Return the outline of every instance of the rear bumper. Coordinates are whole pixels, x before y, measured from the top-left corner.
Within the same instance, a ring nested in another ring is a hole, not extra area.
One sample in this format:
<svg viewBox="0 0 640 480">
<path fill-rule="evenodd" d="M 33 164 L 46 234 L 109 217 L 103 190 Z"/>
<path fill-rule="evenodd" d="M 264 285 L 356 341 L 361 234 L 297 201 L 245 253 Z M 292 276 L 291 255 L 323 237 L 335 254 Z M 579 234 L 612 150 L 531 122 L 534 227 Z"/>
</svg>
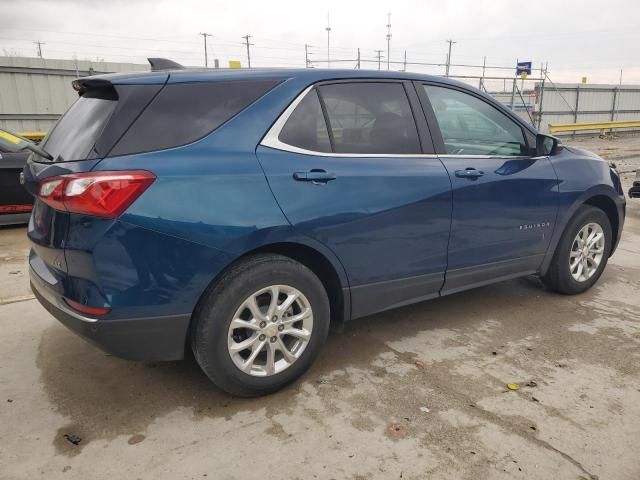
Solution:
<svg viewBox="0 0 640 480">
<path fill-rule="evenodd" d="M 106 352 L 125 359 L 137 361 L 169 361 L 183 359 L 190 314 L 123 319 L 98 319 L 85 317 L 72 310 L 66 305 L 58 292 L 30 268 L 31 288 L 38 301 L 60 322 L 75 333 Z"/>
</svg>

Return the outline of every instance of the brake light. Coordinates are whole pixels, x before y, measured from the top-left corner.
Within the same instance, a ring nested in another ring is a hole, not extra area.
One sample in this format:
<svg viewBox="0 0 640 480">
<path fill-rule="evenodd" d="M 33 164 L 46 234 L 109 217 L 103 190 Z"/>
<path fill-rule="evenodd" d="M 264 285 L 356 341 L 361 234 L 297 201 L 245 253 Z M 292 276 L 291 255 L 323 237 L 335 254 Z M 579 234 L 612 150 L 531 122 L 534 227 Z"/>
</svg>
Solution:
<svg viewBox="0 0 640 480">
<path fill-rule="evenodd" d="M 156 177 L 149 171 L 113 171 L 111 172 L 91 172 L 47 178 L 40 183 L 38 197 L 44 202 L 56 209 L 76 213 L 108 218 L 115 218 L 119 216 L 155 181 Z"/>
</svg>

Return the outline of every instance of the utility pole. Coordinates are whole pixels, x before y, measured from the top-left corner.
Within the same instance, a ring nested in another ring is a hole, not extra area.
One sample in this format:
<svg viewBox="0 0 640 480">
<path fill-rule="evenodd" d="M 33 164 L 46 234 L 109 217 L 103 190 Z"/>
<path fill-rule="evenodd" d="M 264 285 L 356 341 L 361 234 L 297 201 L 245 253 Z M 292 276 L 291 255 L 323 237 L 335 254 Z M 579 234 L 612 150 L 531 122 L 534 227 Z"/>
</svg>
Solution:
<svg viewBox="0 0 640 480">
<path fill-rule="evenodd" d="M 449 75 L 450 66 L 451 62 L 451 55 L 452 45 L 456 43 L 458 43 L 452 40 L 447 40 L 445 41 L 449 44 L 448 51 L 446 66 L 445 76 L 448 77 Z"/>
<path fill-rule="evenodd" d="M 403 67 L 403 71 L 406 72 L 407 60 L 407 53 L 405 49 L 404 51 L 404 58 Z"/>
<path fill-rule="evenodd" d="M 381 49 L 379 50 L 373 50 L 376 52 L 377 56 L 378 66 L 378 70 L 382 69 L 381 68 L 381 60 L 382 56 L 381 53 L 385 50 L 381 50 Z"/>
<path fill-rule="evenodd" d="M 212 35 L 208 33 L 198 33 L 203 36 L 204 42 L 204 52 L 205 68 L 208 68 L 208 63 L 207 44 L 207 37 L 211 37 Z"/>
<path fill-rule="evenodd" d="M 360 54 L 360 49 L 358 46 L 357 53 L 357 62 L 356 69 L 358 69 L 358 71 L 361 67 Z"/>
<path fill-rule="evenodd" d="M 312 46 L 311 45 L 305 44 L 305 68 L 312 68 L 310 58 L 309 60 L 309 55 L 308 48 Z"/>
<path fill-rule="evenodd" d="M 37 46 L 37 54 L 39 58 L 43 58 L 42 51 L 42 45 L 45 45 L 45 43 L 39 40 L 34 42 Z"/>
<path fill-rule="evenodd" d="M 241 38 L 245 39 L 245 42 L 247 54 L 247 58 L 248 68 L 251 68 L 250 50 L 250 46 L 253 45 L 250 41 L 251 35 L 246 35 Z"/>
<path fill-rule="evenodd" d="M 390 50 L 391 30 L 391 13 L 390 11 L 387 15 L 388 19 L 387 28 L 387 33 L 386 37 L 387 41 L 387 70 L 390 70 Z"/>
<path fill-rule="evenodd" d="M 619 85 L 622 85 L 623 73 L 623 68 L 621 68 L 620 71 L 619 81 Z"/>
<path fill-rule="evenodd" d="M 484 87 L 484 79 L 486 67 L 486 56 L 484 56 L 483 59 L 482 75 L 480 80 L 479 83 L 479 88 L 481 91 Z"/>
<path fill-rule="evenodd" d="M 330 68 L 330 35 L 331 29 L 330 24 L 329 11 L 327 14 L 327 26 L 325 29 L 327 32 L 327 68 Z"/>
</svg>

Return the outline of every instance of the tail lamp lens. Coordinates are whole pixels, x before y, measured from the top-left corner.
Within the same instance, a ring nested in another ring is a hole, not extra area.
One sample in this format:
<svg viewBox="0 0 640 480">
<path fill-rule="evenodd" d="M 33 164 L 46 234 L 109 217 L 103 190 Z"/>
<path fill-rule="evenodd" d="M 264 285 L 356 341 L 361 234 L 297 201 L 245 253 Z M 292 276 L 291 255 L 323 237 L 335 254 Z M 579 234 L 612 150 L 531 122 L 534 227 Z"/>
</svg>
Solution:
<svg viewBox="0 0 640 480">
<path fill-rule="evenodd" d="M 155 181 L 156 177 L 149 171 L 114 171 L 112 172 L 91 172 L 59 176 L 45 179 L 40 184 L 38 197 L 43 201 L 56 209 L 76 213 L 108 218 L 115 218 L 119 216 Z"/>
</svg>

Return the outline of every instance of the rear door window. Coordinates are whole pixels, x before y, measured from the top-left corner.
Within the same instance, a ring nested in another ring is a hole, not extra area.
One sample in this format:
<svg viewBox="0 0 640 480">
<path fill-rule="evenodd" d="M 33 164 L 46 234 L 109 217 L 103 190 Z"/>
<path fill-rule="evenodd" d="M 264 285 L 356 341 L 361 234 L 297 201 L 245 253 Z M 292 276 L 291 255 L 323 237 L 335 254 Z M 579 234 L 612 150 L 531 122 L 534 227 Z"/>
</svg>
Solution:
<svg viewBox="0 0 640 480">
<path fill-rule="evenodd" d="M 324 85 L 319 87 L 320 97 L 324 103 L 336 153 L 379 154 L 420 154 L 421 150 L 417 129 L 408 98 L 402 84 L 387 82 L 361 82 Z"/>
<path fill-rule="evenodd" d="M 310 151 L 323 152 L 331 152 L 331 146 L 328 131 L 317 92 L 313 89 L 301 101 L 294 110 L 281 131 L 278 137 L 280 141 L 290 145 Z"/>
<path fill-rule="evenodd" d="M 88 92 L 75 102 L 58 122 L 42 144 L 43 148 L 54 157 L 54 161 L 60 162 L 86 159 L 90 153 L 117 105 L 117 96 L 113 90 L 104 90 L 106 91 Z"/>
<path fill-rule="evenodd" d="M 247 107 L 280 82 L 280 80 L 248 80 L 246 81 L 228 81 L 170 84 L 165 86 L 116 145 L 109 156 L 139 153 L 176 147 L 196 141 L 207 135 Z"/>
</svg>

